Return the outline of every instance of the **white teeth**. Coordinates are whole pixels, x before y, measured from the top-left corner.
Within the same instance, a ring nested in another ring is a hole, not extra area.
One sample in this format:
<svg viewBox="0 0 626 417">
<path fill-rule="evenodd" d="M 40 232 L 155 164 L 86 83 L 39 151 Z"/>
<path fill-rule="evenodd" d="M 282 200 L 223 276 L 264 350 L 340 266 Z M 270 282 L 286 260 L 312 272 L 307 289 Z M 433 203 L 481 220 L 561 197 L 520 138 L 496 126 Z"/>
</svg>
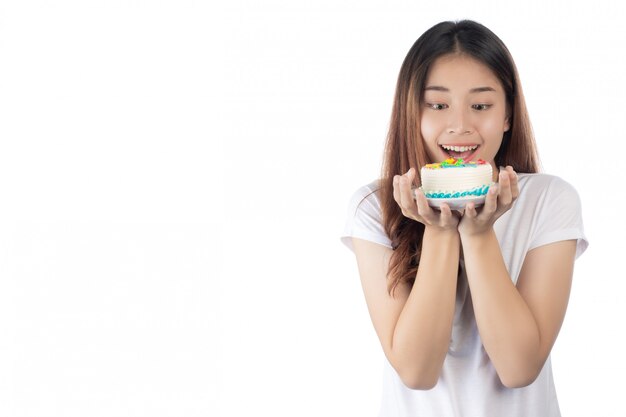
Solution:
<svg viewBox="0 0 626 417">
<path fill-rule="evenodd" d="M 479 145 L 465 146 L 457 146 L 441 145 L 442 148 L 446 150 L 458 152 L 464 152 L 476 149 Z"/>
</svg>

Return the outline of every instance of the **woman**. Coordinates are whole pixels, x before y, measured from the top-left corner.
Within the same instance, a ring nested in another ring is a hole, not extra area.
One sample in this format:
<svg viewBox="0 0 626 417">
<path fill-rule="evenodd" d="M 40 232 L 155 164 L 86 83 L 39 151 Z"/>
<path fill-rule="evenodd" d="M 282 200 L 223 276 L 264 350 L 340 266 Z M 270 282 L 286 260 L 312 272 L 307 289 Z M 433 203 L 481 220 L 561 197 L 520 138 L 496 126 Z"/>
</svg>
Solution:
<svg viewBox="0 0 626 417">
<path fill-rule="evenodd" d="M 370 316 L 387 360 L 380 416 L 560 416 L 549 356 L 566 312 L 575 258 L 586 249 L 579 198 L 575 190 L 560 178 L 538 173 L 538 159 L 517 71 L 505 44 L 487 28 L 473 21 L 443 22 L 426 31 L 413 45 L 400 69 L 381 179 L 358 190 L 352 199 L 343 241 L 354 250 Z M 425 164 L 441 161 L 451 156 L 491 162 L 497 184 L 490 189 L 482 208 L 469 203 L 463 211 L 453 211 L 446 205 L 434 210 L 419 190 L 413 198 L 412 189 L 420 185 L 419 168 Z"/>
</svg>

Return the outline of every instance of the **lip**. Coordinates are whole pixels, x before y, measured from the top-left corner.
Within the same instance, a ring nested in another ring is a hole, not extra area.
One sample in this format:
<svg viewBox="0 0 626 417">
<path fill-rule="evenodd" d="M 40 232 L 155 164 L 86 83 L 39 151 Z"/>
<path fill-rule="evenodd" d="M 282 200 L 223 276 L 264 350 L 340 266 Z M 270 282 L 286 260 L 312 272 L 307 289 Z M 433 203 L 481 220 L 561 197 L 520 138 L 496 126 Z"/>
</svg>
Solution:
<svg viewBox="0 0 626 417">
<path fill-rule="evenodd" d="M 446 151 L 446 150 L 442 148 L 442 145 L 449 146 L 477 146 L 477 148 L 466 158 L 462 158 L 466 161 L 470 161 L 474 160 L 474 159 L 481 148 L 481 145 L 477 143 L 444 143 L 438 145 L 442 153 L 445 157 L 446 159 L 450 157 L 450 156 Z"/>
</svg>

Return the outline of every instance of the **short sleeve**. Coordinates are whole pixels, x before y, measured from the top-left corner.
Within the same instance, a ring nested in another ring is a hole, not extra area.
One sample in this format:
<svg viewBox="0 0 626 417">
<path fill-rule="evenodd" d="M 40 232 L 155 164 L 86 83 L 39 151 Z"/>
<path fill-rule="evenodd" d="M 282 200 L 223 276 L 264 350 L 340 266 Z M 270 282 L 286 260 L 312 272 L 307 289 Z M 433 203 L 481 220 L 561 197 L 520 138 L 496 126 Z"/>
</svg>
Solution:
<svg viewBox="0 0 626 417">
<path fill-rule="evenodd" d="M 557 177 L 551 177 L 551 181 L 547 184 L 543 194 L 543 198 L 537 203 L 543 206 L 539 211 L 540 215 L 537 222 L 530 245 L 529 250 L 544 245 L 564 240 L 577 240 L 576 259 L 588 248 L 588 241 L 584 233 L 581 202 L 577 191 L 567 182 Z"/>
<path fill-rule="evenodd" d="M 346 221 L 341 240 L 349 249 L 353 250 L 351 238 L 358 238 L 376 243 L 391 248 L 391 242 L 384 230 L 382 223 L 382 214 L 379 196 L 379 188 L 376 181 L 370 184 L 362 187 L 356 191 L 350 200 L 348 207 Z"/>
</svg>

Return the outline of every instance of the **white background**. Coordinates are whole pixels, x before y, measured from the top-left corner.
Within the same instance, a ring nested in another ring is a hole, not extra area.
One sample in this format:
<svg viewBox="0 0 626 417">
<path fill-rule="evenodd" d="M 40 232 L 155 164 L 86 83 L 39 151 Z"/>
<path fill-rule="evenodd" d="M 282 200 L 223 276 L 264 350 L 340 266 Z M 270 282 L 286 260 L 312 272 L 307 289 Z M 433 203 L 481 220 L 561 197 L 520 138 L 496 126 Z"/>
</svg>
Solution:
<svg viewBox="0 0 626 417">
<path fill-rule="evenodd" d="M 509 2 L 235 1 L 217 5 L 200 1 L 0 1 L 0 416 L 375 416 L 379 403 L 383 356 L 367 314 L 353 256 L 339 242 L 348 200 L 355 189 L 377 177 L 397 74 L 406 53 L 420 33 L 442 20 L 472 18 L 490 27 L 509 46 L 519 68 L 545 171 L 563 177 L 579 189 L 590 249 L 578 260 L 568 315 L 553 352 L 555 377 L 563 416 L 621 416 L 626 363 L 623 356 L 624 274 L 622 263 L 625 227 L 620 212 L 626 201 L 619 185 L 624 126 L 624 9 L 615 2 L 594 2 L 580 7 L 568 2 Z"/>
</svg>

